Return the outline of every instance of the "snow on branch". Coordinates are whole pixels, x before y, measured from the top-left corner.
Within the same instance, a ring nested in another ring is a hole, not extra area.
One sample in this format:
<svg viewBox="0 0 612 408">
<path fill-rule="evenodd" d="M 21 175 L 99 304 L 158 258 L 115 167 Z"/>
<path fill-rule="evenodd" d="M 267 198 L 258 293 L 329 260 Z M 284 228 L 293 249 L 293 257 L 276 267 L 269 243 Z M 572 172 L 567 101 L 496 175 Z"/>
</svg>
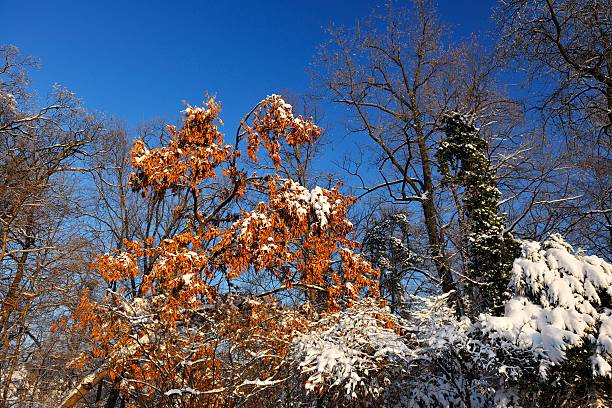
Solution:
<svg viewBox="0 0 612 408">
<path fill-rule="evenodd" d="M 380 307 L 372 299 L 363 299 L 356 303 L 351 308 L 328 316 L 320 320 L 312 331 L 297 338 L 295 342 L 295 354 L 302 372 L 307 375 L 306 390 L 310 392 L 328 390 L 346 397 L 350 400 L 359 396 L 376 396 L 382 392 L 382 386 L 391 379 L 390 374 L 393 368 L 401 367 L 401 363 L 414 355 L 402 335 L 400 319 L 390 313 L 388 308 Z"/>
<path fill-rule="evenodd" d="M 566 350 L 574 346 L 581 346 L 588 342 L 594 343 L 595 351 L 591 358 L 593 376 L 611 376 L 610 357 L 612 353 L 612 312 L 609 300 L 612 295 L 612 265 L 600 258 L 577 253 L 558 235 L 552 235 L 549 240 L 542 243 L 534 242 L 523 242 L 521 257 L 514 262 L 511 284 L 515 296 L 506 303 L 504 317 L 483 316 L 481 320 L 482 327 L 493 337 L 500 336 L 513 341 L 522 348 L 530 349 L 544 358 L 543 362 L 553 364 L 562 362 L 566 356 Z"/>
</svg>

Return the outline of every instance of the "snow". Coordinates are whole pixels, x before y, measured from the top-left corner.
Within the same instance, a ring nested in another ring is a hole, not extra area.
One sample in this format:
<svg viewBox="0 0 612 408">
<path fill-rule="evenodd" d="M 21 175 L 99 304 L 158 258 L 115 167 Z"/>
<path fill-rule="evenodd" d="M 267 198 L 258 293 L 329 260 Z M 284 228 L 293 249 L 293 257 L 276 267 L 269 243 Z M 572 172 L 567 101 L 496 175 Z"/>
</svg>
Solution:
<svg viewBox="0 0 612 408">
<path fill-rule="evenodd" d="M 310 220 L 311 215 L 315 221 L 314 224 L 322 229 L 326 228 L 329 223 L 330 216 L 333 215 L 336 205 L 341 203 L 331 203 L 328 197 L 329 191 L 317 186 L 311 190 L 288 178 L 281 186 L 278 197 L 271 200 L 270 205 L 273 208 L 284 208 L 288 209 L 290 215 L 300 221 Z M 258 209 L 249 212 L 247 216 L 234 224 L 239 236 L 245 238 L 251 237 L 251 226 L 262 228 L 266 228 L 271 226 L 271 221 L 265 213 Z M 260 202 L 261 206 L 266 205 Z M 270 247 L 266 249 L 274 249 Z"/>
<path fill-rule="evenodd" d="M 0 90 L 0 111 L 5 115 L 13 115 L 17 114 L 17 102 L 13 94 Z"/>
<path fill-rule="evenodd" d="M 612 367 L 610 365 L 606 360 L 601 354 L 596 354 L 590 357 L 594 375 L 599 376 L 610 376 L 610 372 L 612 371 Z"/>
<path fill-rule="evenodd" d="M 239 236 L 243 238 L 251 238 L 253 233 L 249 231 L 256 225 L 265 228 L 271 226 L 271 222 L 267 216 L 267 215 L 257 210 L 253 210 L 244 218 L 238 221 L 235 225 L 239 231 Z"/>
<path fill-rule="evenodd" d="M 577 254 L 559 235 L 551 235 L 550 239 L 542 243 L 534 242 L 522 242 L 522 257 L 514 262 L 511 286 L 515 293 L 514 297 L 506 303 L 504 316 L 499 317 L 484 315 L 481 319 L 482 328 L 493 337 L 501 336 L 513 342 L 522 348 L 533 350 L 536 354 L 544 357 L 541 368 L 545 371 L 548 364 L 562 362 L 565 358 L 567 349 L 584 344 L 595 332 L 596 344 L 596 352 L 591 358 L 594 375 L 611 376 L 610 366 L 605 360 L 610 358 L 612 347 L 612 311 L 601 304 L 600 293 L 605 292 L 612 295 L 612 265 L 597 257 Z"/>
<path fill-rule="evenodd" d="M 119 263 L 126 269 L 127 269 L 131 268 L 134 264 L 134 262 L 129 253 L 125 252 L 120 252 L 115 258 L 115 260 Z"/>
<path fill-rule="evenodd" d="M 207 115 L 210 113 L 210 109 L 202 107 L 195 107 L 188 105 L 187 105 L 186 109 L 180 112 L 183 113 L 187 116 L 187 120 L 193 120 L 196 116 L 201 115 Z"/>
<path fill-rule="evenodd" d="M 318 186 L 310 190 L 289 178 L 285 183 L 284 189 L 285 191 L 282 198 L 286 201 L 287 205 L 298 219 L 305 219 L 311 211 L 314 213 L 318 222 L 318 226 L 322 229 L 326 227 L 328 223 L 328 219 L 332 212 L 332 206 L 330 203 L 325 190 Z"/>
<path fill-rule="evenodd" d="M 270 98 L 274 98 L 278 100 L 277 101 L 278 106 L 276 110 L 276 111 L 278 115 L 281 119 L 286 119 L 291 118 L 293 117 L 293 113 L 292 106 L 284 101 L 281 96 L 275 95 L 274 95 Z"/>
<path fill-rule="evenodd" d="M 383 367 L 387 370 L 397 362 L 407 359 L 413 354 L 400 335 L 394 329 L 386 327 L 386 318 L 390 322 L 398 322 L 397 318 L 389 313 L 388 309 L 377 306 L 373 300 L 363 299 L 348 310 L 323 318 L 311 332 L 297 337 L 295 344 L 295 354 L 302 372 L 309 375 L 305 385 L 307 391 L 312 392 L 322 387 L 339 388 L 339 393 L 345 395 L 350 399 L 356 397 L 358 388 L 360 394 L 376 395 L 382 391 L 381 385 L 376 381 L 377 375 Z"/>
<path fill-rule="evenodd" d="M 193 273 L 187 273 L 182 276 L 182 279 L 185 285 L 187 286 L 191 285 L 193 278 L 195 274 Z"/>
<path fill-rule="evenodd" d="M 194 389 L 190 387 L 184 387 L 186 388 L 178 389 L 173 389 L 169 390 L 164 393 L 165 396 L 181 395 L 186 394 L 192 394 L 194 395 L 199 393 Z"/>
</svg>

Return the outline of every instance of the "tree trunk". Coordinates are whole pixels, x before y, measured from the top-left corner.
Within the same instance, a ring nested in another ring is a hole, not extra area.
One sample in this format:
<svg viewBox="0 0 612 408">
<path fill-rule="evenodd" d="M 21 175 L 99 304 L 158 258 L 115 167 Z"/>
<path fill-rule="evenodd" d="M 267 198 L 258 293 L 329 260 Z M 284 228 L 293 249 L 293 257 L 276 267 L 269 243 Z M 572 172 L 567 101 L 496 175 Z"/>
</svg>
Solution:
<svg viewBox="0 0 612 408">
<path fill-rule="evenodd" d="M 425 198 L 421 201 L 428 235 L 429 250 L 438 274 L 442 284 L 442 290 L 446 293 L 450 292 L 455 289 L 454 283 L 446 254 L 443 233 L 439 228 L 437 222 L 435 204 L 433 194 L 433 179 L 431 167 L 431 161 L 426 143 L 425 138 L 421 129 L 417 126 L 417 140 L 422 167 L 424 191 Z"/>
</svg>

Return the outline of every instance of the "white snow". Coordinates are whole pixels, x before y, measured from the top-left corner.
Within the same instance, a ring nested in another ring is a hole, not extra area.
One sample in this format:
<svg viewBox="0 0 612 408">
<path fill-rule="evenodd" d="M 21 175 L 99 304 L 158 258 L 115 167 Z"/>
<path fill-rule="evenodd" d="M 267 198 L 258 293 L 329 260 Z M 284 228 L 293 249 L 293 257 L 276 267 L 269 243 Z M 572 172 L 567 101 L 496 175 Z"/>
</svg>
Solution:
<svg viewBox="0 0 612 408">
<path fill-rule="evenodd" d="M 339 388 L 343 390 L 338 392 L 354 399 L 358 388 L 360 394 L 374 395 L 380 393 L 382 389 L 376 379 L 378 374 L 400 360 L 406 360 L 413 354 L 401 337 L 395 330 L 385 327 L 385 321 L 380 318 L 384 315 L 389 321 L 398 322 L 397 318 L 389 313 L 388 309 L 377 306 L 373 300 L 363 299 L 348 310 L 323 318 L 314 330 L 297 338 L 295 344 L 295 354 L 302 372 L 308 375 L 306 386 L 307 391 L 315 391 L 320 387 Z"/>
<path fill-rule="evenodd" d="M 326 194 L 326 190 L 318 186 L 315 187 L 311 190 L 290 179 L 285 182 L 283 198 L 294 215 L 300 219 L 304 219 L 312 211 L 317 219 L 319 227 L 323 229 L 327 226 L 329 217 L 332 212 L 332 207 Z"/>
<path fill-rule="evenodd" d="M 186 109 L 180 112 L 183 113 L 187 116 L 188 120 L 193 120 L 198 114 L 207 115 L 210 111 L 210 109 L 202 107 L 195 107 L 188 105 L 187 105 Z"/>
<path fill-rule="evenodd" d="M 549 239 L 541 244 L 537 242 L 523 242 L 522 257 L 516 260 L 514 264 L 511 285 L 516 295 L 506 303 L 505 316 L 497 317 L 485 315 L 481 319 L 482 328 L 493 337 L 500 336 L 512 341 L 522 348 L 530 349 L 546 358 L 543 362 L 544 368 L 548 361 L 559 364 L 565 357 L 565 351 L 570 347 L 582 345 L 594 333 L 597 349 L 591 360 L 594 375 L 611 375 L 610 366 L 605 360 L 610 358 L 612 347 L 612 322 L 610 309 L 602 307 L 599 293 L 605 292 L 612 295 L 612 265 L 597 257 L 575 254 L 572 248 L 559 235 L 552 235 Z"/>
</svg>

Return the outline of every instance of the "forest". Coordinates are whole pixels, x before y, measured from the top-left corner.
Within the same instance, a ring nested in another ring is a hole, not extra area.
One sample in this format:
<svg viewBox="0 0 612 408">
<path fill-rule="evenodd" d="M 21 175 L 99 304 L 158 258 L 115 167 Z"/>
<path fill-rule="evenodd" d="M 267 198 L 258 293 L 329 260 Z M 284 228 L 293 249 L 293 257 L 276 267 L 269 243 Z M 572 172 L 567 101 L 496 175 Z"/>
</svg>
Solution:
<svg viewBox="0 0 612 408">
<path fill-rule="evenodd" d="M 612 399 L 612 0 L 501 0 L 493 7 L 494 34 L 458 40 L 432 0 L 407 0 L 384 3 L 352 25 L 331 25 L 309 68 L 313 90 L 303 94 L 274 90 L 251 103 L 236 126 L 223 125 L 224 95 L 202 88 L 202 103 L 176 103 L 177 121 L 147 120 L 135 130 L 113 117 L 87 109 L 87 102 L 64 86 L 35 90 L 30 79 L 39 61 L 9 43 L 0 46 L 0 407 L 474 407 L 611 407 Z M 357 145 L 333 163 L 322 161 L 324 151 L 352 140 Z M 325 109 L 342 111 L 343 129 L 325 129 Z"/>
</svg>

